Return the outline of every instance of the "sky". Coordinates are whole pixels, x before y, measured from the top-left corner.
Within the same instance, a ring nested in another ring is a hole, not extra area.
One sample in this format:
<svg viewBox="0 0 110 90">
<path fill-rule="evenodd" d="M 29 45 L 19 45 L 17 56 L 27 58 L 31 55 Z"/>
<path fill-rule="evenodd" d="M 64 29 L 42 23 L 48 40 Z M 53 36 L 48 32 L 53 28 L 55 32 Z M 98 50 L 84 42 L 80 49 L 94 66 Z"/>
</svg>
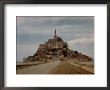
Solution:
<svg viewBox="0 0 110 90">
<path fill-rule="evenodd" d="M 54 35 L 55 30 L 56 28 L 57 36 L 61 37 L 64 41 L 68 43 L 69 48 L 72 50 L 76 50 L 81 53 L 89 56 L 93 58 L 94 58 L 94 17 L 92 16 L 17 16 L 16 19 L 16 25 L 17 45 L 17 61 L 23 61 L 24 56 L 25 57 L 32 56 L 37 50 L 39 46 L 39 44 L 42 44 L 49 40 L 47 39 L 51 39 L 55 36 Z"/>
</svg>

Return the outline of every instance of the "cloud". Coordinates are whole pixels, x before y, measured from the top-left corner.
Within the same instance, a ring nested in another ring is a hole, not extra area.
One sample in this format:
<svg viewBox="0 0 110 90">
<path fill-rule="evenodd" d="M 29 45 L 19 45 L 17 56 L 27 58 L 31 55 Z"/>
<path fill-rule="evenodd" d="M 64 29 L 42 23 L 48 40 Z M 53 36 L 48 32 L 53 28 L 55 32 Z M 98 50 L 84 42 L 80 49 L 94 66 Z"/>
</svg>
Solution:
<svg viewBox="0 0 110 90">
<path fill-rule="evenodd" d="M 94 38 L 92 37 L 87 37 L 83 38 L 80 38 L 68 41 L 67 40 L 68 45 L 72 48 L 74 48 L 74 45 L 78 45 L 77 44 L 86 46 L 87 45 L 93 43 L 94 43 Z"/>
<path fill-rule="evenodd" d="M 65 22 L 63 24 L 67 23 L 66 24 L 69 22 L 74 22 L 72 21 L 80 23 L 78 22 L 90 22 L 94 20 L 94 17 L 92 16 L 17 16 L 16 19 L 17 19 L 17 23 L 20 23 L 18 24 L 23 23 L 21 24 L 26 23 L 43 23 L 51 21 L 54 22 L 58 21 L 59 22 Z"/>
<path fill-rule="evenodd" d="M 73 50 L 77 50 L 77 51 L 89 56 L 93 58 L 94 58 L 94 38 L 92 37 L 83 37 L 85 38 L 80 38 L 72 40 L 67 41 L 69 48 Z"/>
<path fill-rule="evenodd" d="M 48 33 L 45 31 L 51 31 L 51 30 L 56 28 L 57 29 L 60 31 L 63 31 L 61 30 L 65 31 L 76 30 L 74 29 L 78 30 L 82 30 L 81 29 L 85 30 L 89 30 L 92 26 L 93 28 L 93 23 L 94 19 L 93 18 L 95 17 L 83 17 L 85 16 L 81 17 L 77 16 L 71 17 L 72 16 L 67 17 L 61 16 L 63 17 L 58 16 L 54 17 L 55 16 L 50 17 L 52 16 L 48 17 L 47 15 L 47 17 L 35 16 L 17 16 L 17 33 L 37 33 L 41 32 L 44 33 Z"/>
<path fill-rule="evenodd" d="M 17 20 L 22 20 L 22 19 L 26 21 L 35 22 L 41 22 L 54 21 L 59 21 L 65 19 L 65 17 L 61 16 L 62 17 L 58 16 L 17 16 Z M 23 23 L 25 22 L 20 22 Z"/>
</svg>

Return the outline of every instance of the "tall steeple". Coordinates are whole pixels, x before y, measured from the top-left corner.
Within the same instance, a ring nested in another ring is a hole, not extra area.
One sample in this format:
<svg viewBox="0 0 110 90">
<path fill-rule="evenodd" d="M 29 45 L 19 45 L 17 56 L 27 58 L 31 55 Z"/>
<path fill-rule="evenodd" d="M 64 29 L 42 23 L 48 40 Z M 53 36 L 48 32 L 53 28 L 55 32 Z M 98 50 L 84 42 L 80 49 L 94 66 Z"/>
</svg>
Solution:
<svg viewBox="0 0 110 90">
<path fill-rule="evenodd" d="M 54 39 L 57 38 L 56 32 L 56 28 L 55 30 Z"/>
<path fill-rule="evenodd" d="M 56 28 L 55 30 L 55 36 L 56 34 Z"/>
</svg>

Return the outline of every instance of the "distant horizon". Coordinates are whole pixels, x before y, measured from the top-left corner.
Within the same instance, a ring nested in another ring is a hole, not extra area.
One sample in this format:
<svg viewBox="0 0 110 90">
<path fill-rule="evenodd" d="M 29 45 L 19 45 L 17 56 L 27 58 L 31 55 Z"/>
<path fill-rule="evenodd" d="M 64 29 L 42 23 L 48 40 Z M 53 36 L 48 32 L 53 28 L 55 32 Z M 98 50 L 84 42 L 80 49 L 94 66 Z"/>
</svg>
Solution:
<svg viewBox="0 0 110 90">
<path fill-rule="evenodd" d="M 37 50 L 39 46 L 39 44 L 44 44 L 49 39 L 53 38 L 55 28 L 57 32 L 57 35 L 63 39 L 64 41 L 68 43 L 68 45 L 69 49 L 78 51 L 78 52 L 86 55 L 93 58 L 94 60 L 94 17 L 92 16 L 75 16 L 71 17 L 61 16 L 53 16 L 49 17 L 45 16 L 19 16 L 15 17 L 17 18 L 17 62 L 19 61 L 23 61 L 24 56 L 25 57 L 32 56 Z"/>
</svg>

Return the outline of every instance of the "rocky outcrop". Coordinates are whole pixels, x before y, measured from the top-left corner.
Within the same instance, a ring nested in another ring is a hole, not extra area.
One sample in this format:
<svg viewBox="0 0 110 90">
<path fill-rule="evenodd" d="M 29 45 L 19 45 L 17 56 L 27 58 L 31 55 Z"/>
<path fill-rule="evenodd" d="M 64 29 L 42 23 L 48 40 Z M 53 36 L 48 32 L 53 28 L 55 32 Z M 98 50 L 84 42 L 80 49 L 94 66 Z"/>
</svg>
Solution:
<svg viewBox="0 0 110 90">
<path fill-rule="evenodd" d="M 46 43 L 45 41 L 45 44 L 40 44 L 38 49 L 36 53 L 32 56 L 30 56 L 23 58 L 24 63 L 25 62 L 29 62 L 40 61 L 46 62 L 50 60 L 59 60 L 64 61 L 62 60 L 69 59 L 76 58 L 76 59 L 84 61 L 84 60 L 89 61 L 93 59 L 91 58 L 90 57 L 83 54 L 79 53 L 76 51 L 70 50 L 68 47 L 68 46 L 67 42 L 64 42 L 62 38 L 57 36 L 56 33 L 56 29 L 55 31 L 54 37 L 53 39 L 49 39 Z"/>
</svg>

